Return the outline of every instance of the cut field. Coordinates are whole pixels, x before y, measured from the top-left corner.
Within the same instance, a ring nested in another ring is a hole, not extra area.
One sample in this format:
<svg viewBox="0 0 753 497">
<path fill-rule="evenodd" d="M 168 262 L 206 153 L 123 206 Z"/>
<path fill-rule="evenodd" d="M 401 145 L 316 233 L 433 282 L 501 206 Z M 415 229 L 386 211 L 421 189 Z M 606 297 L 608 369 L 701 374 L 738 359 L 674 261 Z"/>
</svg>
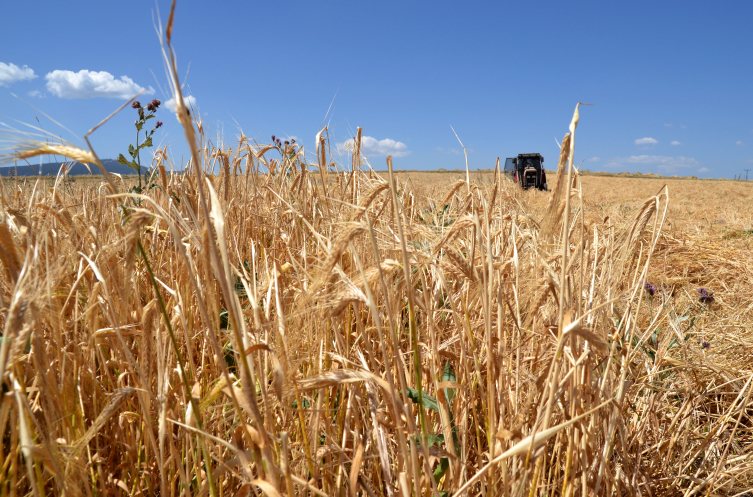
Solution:
<svg viewBox="0 0 753 497">
<path fill-rule="evenodd" d="M 671 197 L 667 218 L 668 226 L 692 230 L 697 233 L 720 233 L 727 229 L 738 231 L 753 227 L 753 182 L 726 180 L 678 179 L 668 177 L 644 177 L 602 176 L 587 173 L 581 176 L 587 215 L 604 217 L 613 216 L 622 222 L 649 197 L 656 194 L 666 185 Z M 396 176 L 429 191 L 440 191 L 456 181 L 466 178 L 465 172 L 405 172 L 397 171 Z M 491 184 L 494 180 L 493 172 L 470 171 L 469 175 L 472 182 L 479 184 Z M 547 195 L 537 192 L 530 192 L 532 197 Z"/>
</svg>

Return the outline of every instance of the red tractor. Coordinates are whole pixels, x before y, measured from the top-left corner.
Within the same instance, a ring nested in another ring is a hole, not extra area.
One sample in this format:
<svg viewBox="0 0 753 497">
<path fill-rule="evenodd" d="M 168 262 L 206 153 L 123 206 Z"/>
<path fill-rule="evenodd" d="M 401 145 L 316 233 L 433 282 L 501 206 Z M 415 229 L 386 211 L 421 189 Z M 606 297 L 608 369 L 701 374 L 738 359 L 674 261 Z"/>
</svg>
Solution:
<svg viewBox="0 0 753 497">
<path fill-rule="evenodd" d="M 549 191 L 546 178 L 546 172 L 543 166 L 544 159 L 541 154 L 533 153 L 521 154 L 514 158 L 507 158 L 505 163 L 504 172 L 511 179 L 516 183 L 520 184 L 524 189 L 535 188 L 545 191 Z"/>
</svg>

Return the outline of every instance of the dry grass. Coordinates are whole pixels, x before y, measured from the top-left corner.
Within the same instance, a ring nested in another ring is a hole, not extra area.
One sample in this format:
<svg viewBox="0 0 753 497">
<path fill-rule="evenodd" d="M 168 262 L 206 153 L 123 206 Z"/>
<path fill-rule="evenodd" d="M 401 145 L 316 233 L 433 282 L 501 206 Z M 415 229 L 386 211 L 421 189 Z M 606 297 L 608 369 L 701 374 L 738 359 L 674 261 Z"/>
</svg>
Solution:
<svg viewBox="0 0 753 497">
<path fill-rule="evenodd" d="M 495 175 L 434 184 L 363 170 L 357 156 L 350 167 L 333 166 L 322 138 L 311 162 L 298 147 L 284 151 L 242 140 L 220 151 L 203 134 L 201 120 L 177 106 L 192 151 L 191 168 L 184 174 L 157 172 L 159 186 L 143 197 L 125 194 L 129 182 L 3 181 L 0 250 L 2 264 L 0 373 L 4 393 L 0 407 L 0 495 L 8 495 L 472 495 L 735 495 L 753 486 L 751 395 L 753 375 L 748 211 L 727 202 L 713 215 L 656 181 L 621 179 L 602 187 L 604 178 L 567 178 L 569 149 L 563 151 L 555 193 L 524 192 Z M 699 303 L 697 287 L 715 290 L 715 303 Z M 747 186 L 734 185 L 724 194 L 751 197 Z M 726 217 L 726 232 L 709 218 Z M 219 161 L 221 176 L 207 176 Z M 649 296 L 646 280 L 657 288 Z"/>
</svg>

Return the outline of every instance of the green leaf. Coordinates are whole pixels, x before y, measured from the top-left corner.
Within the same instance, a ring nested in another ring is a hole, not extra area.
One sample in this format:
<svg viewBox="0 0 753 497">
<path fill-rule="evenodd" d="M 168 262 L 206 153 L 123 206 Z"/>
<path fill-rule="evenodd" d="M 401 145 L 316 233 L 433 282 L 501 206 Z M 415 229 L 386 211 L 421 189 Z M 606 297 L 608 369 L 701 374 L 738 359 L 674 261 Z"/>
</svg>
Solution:
<svg viewBox="0 0 753 497">
<path fill-rule="evenodd" d="M 688 327 L 685 331 L 686 333 L 692 329 L 695 323 L 696 318 L 697 317 L 693 316 L 690 323 Z"/>
<path fill-rule="evenodd" d="M 119 154 L 118 159 L 118 163 L 128 165 L 129 163 L 129 161 L 125 158 L 123 154 Z"/>
<path fill-rule="evenodd" d="M 229 315 L 227 310 L 222 310 L 220 313 L 220 329 L 228 329 L 229 327 Z"/>
<path fill-rule="evenodd" d="M 310 403 L 307 398 L 304 397 L 302 401 L 303 407 L 306 408 L 310 408 Z M 297 409 L 298 407 L 297 400 L 294 400 L 291 405 L 292 408 Z"/>
<path fill-rule="evenodd" d="M 428 446 L 429 448 L 435 445 L 439 445 L 444 443 L 444 435 L 442 434 L 428 434 L 427 436 L 427 440 Z"/>
<path fill-rule="evenodd" d="M 134 144 L 129 144 L 128 151 L 132 158 L 136 158 L 136 157 L 138 153 L 137 149 L 132 145 Z"/>
<path fill-rule="evenodd" d="M 428 392 L 422 391 L 423 403 L 423 407 L 434 410 L 435 412 L 439 412 L 438 404 L 436 398 L 428 394 Z M 418 404 L 419 402 L 418 390 L 411 388 L 407 388 L 407 395 L 414 403 Z"/>
<path fill-rule="evenodd" d="M 144 141 L 139 147 L 139 148 L 152 147 L 153 145 L 151 135 L 144 140 Z"/>
<path fill-rule="evenodd" d="M 436 483 L 439 483 L 442 478 L 445 474 L 449 468 L 449 461 L 447 457 L 442 457 L 436 469 L 434 470 L 433 475 Z M 447 492 L 441 492 L 446 493 Z"/>
<path fill-rule="evenodd" d="M 451 368 L 449 359 L 447 360 L 442 375 L 442 382 L 449 381 L 456 382 L 456 376 L 454 370 Z M 450 404 L 455 394 L 455 389 L 451 388 L 445 388 L 445 397 L 447 398 L 448 404 Z"/>
<path fill-rule="evenodd" d="M 131 168 L 137 171 L 141 170 L 140 169 L 140 166 L 134 161 L 132 161 L 127 165 Z"/>
<path fill-rule="evenodd" d="M 135 125 L 138 131 L 141 131 L 143 127 L 144 121 L 145 120 L 135 121 Z"/>
<path fill-rule="evenodd" d="M 446 381 L 451 381 L 455 382 L 456 380 L 455 372 L 454 371 L 451 367 L 450 362 L 451 361 L 447 360 L 441 377 L 443 382 Z"/>
<path fill-rule="evenodd" d="M 151 114 L 152 115 L 148 115 L 144 118 L 144 122 L 148 120 L 156 117 L 155 115 Z"/>
<path fill-rule="evenodd" d="M 435 445 L 440 445 L 444 443 L 444 434 L 427 434 L 427 449 L 432 447 Z M 422 445 L 421 441 L 422 437 L 419 435 L 414 436 L 414 440 L 418 448 Z"/>
</svg>

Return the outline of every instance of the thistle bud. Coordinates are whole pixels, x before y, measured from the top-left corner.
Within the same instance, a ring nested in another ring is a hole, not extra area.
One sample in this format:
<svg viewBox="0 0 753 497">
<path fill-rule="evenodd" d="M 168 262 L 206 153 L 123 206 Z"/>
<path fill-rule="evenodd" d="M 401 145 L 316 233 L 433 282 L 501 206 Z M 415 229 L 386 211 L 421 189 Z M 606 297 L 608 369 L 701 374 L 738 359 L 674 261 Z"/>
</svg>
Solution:
<svg viewBox="0 0 753 497">
<path fill-rule="evenodd" d="M 651 296 L 655 295 L 656 289 L 653 284 L 649 283 L 651 282 L 646 281 L 644 284 L 645 289 L 647 293 Z"/>
<path fill-rule="evenodd" d="M 713 295 L 713 292 L 709 292 L 708 290 L 704 288 L 700 288 L 699 290 L 698 288 L 699 297 L 699 301 L 704 304 L 709 304 L 715 302 L 715 299 Z"/>
</svg>

